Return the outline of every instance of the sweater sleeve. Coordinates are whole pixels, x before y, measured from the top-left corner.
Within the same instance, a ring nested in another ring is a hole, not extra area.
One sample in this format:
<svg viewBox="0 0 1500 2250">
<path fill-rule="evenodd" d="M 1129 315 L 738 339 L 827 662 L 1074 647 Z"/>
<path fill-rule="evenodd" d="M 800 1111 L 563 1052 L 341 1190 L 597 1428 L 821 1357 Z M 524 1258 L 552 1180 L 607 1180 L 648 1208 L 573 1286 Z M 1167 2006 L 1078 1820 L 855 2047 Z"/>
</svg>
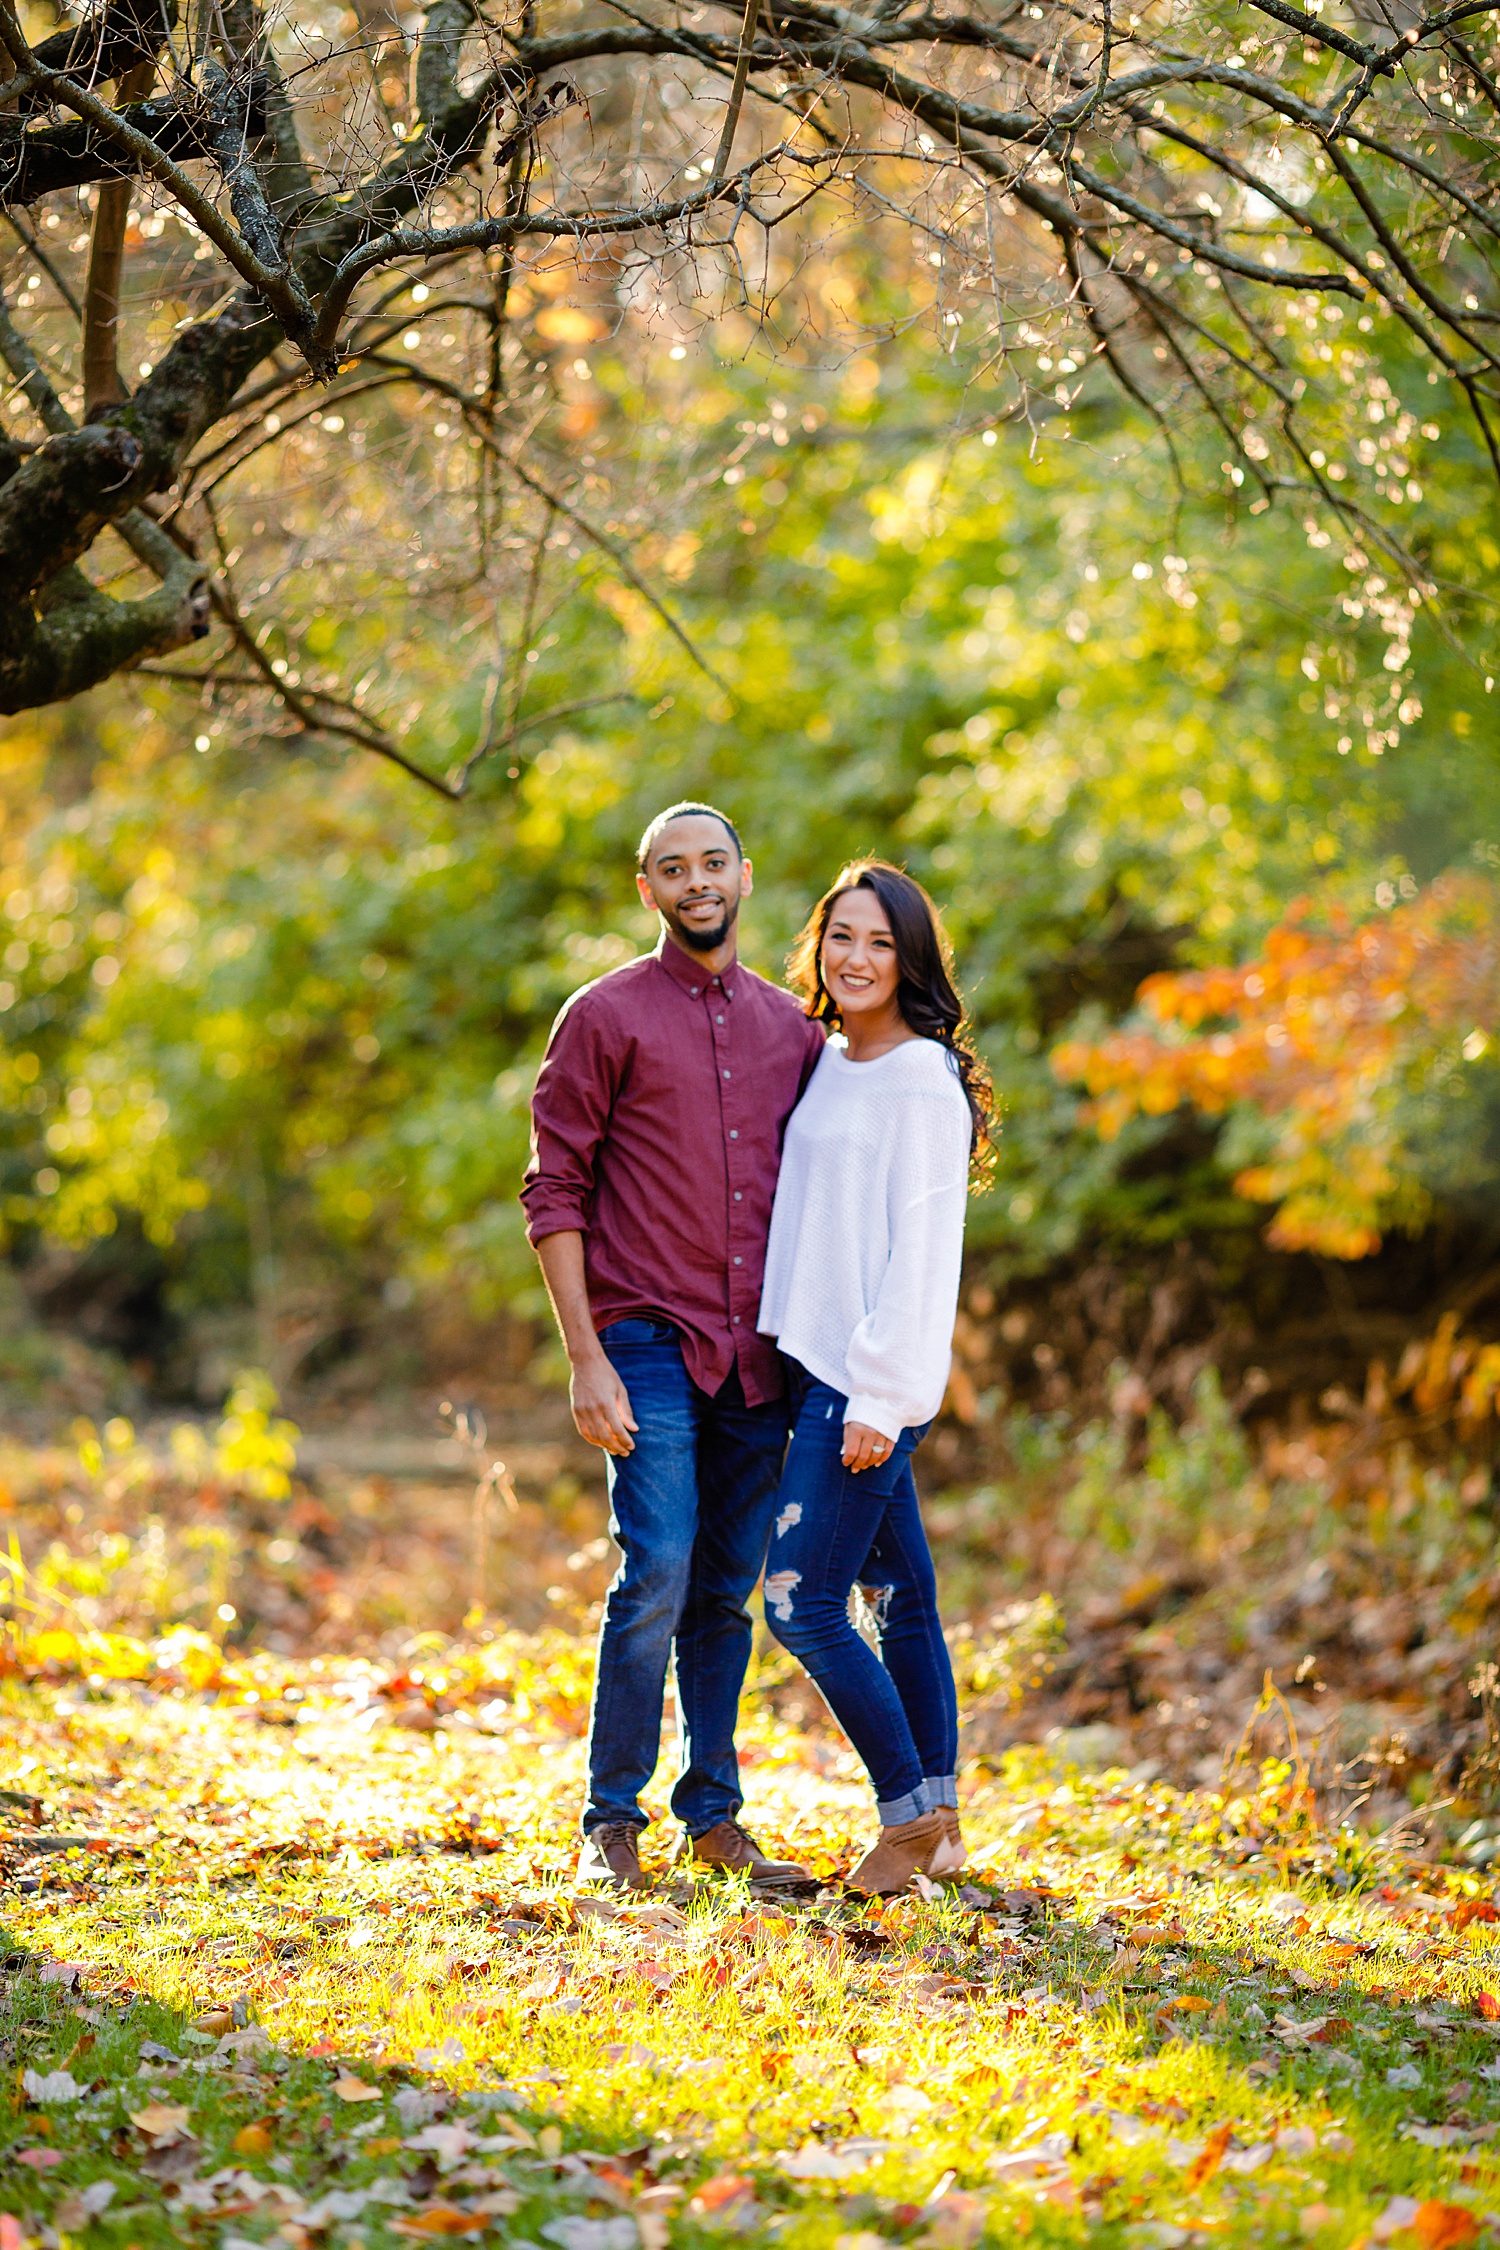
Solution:
<svg viewBox="0 0 1500 2250">
<path fill-rule="evenodd" d="M 846 1353 L 849 1389 L 845 1420 L 867 1424 L 894 1442 L 904 1428 L 929 1420 L 946 1387 L 959 1290 L 970 1144 L 968 1105 L 950 1098 L 919 1095 L 904 1103 L 893 1141 L 890 1173 L 891 1253 L 872 1308 L 854 1330 Z"/>
</svg>

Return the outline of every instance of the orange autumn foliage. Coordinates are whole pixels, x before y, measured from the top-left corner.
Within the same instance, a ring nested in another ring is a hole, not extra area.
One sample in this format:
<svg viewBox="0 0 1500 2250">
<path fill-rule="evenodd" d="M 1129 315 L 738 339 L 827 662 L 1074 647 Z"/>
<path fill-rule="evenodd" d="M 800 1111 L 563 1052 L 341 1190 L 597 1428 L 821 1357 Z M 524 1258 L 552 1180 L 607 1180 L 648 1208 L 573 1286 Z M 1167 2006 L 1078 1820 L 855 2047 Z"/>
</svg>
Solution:
<svg viewBox="0 0 1500 2250">
<path fill-rule="evenodd" d="M 1104 1138 L 1114 1138 L 1134 1116 L 1164 1116 L 1183 1104 L 1213 1116 L 1243 1105 L 1262 1114 L 1274 1131 L 1269 1160 L 1242 1168 L 1233 1183 L 1240 1195 L 1279 1206 L 1267 1234 L 1273 1245 L 1355 1259 L 1379 1249 L 1382 1218 L 1403 1196 L 1411 1209 L 1421 1198 L 1402 1166 L 1400 1099 L 1427 1072 L 1477 1059 L 1500 1035 L 1500 891 L 1481 874 L 1450 874 L 1376 920 L 1357 924 L 1335 909 L 1315 925 L 1313 901 L 1298 902 L 1270 934 L 1261 957 L 1245 966 L 1152 976 L 1141 985 L 1138 1000 L 1153 1024 L 1059 1046 L 1050 1059 L 1060 1079 L 1085 1083 L 1091 1098 L 1084 1115 Z"/>
</svg>

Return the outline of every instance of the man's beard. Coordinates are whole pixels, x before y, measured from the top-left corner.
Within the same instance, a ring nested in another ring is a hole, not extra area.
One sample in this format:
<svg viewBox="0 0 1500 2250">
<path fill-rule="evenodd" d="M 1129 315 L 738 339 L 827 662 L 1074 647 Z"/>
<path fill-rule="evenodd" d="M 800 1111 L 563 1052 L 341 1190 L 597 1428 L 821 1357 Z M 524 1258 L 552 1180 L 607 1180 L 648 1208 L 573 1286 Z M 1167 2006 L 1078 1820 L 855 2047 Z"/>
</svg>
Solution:
<svg viewBox="0 0 1500 2250">
<path fill-rule="evenodd" d="M 738 902 L 726 905 L 723 920 L 713 929 L 696 928 L 685 924 L 677 913 L 668 917 L 673 933 L 686 948 L 705 953 L 718 949 L 726 942 L 737 922 Z"/>
</svg>

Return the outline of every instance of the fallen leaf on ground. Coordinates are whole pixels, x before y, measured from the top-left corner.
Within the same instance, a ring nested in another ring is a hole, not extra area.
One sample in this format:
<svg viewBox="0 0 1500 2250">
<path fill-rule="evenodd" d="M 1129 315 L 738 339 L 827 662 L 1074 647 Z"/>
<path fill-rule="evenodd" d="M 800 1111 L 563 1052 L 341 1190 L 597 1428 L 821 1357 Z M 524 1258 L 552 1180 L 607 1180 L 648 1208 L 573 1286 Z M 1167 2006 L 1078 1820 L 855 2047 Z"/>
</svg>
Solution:
<svg viewBox="0 0 1500 2250">
<path fill-rule="evenodd" d="M 408 2144 L 413 2150 L 431 2154 L 442 2171 L 446 2172 L 452 2169 L 474 2144 L 475 2136 L 471 2129 L 462 2123 L 450 2124 L 433 2123 L 419 2131 Z"/>
<path fill-rule="evenodd" d="M 1487 1991 L 1481 1991 L 1476 1995 L 1474 2005 L 1476 2014 L 1482 2019 L 1488 2021 L 1500 2021 L 1500 1999 L 1494 1994 Z"/>
<path fill-rule="evenodd" d="M 22 2075 L 23 2090 L 32 2101 L 43 2104 L 73 2102 L 83 2090 L 68 2071 L 61 2069 L 42 2074 L 27 2068 Z"/>
<path fill-rule="evenodd" d="M 1417 2199 L 1404 2196 L 1391 2197 L 1385 2208 L 1376 2218 L 1371 2229 L 1373 2239 L 1378 2242 L 1388 2241 L 1393 2235 L 1411 2227 L 1421 2206 Z"/>
<path fill-rule="evenodd" d="M 202 2152 L 198 2143 L 190 2134 L 178 2139 L 154 2142 L 147 2154 L 138 2160 L 138 2171 L 161 2186 L 180 2184 L 196 2176 Z"/>
<path fill-rule="evenodd" d="M 50 2169 L 61 2164 L 64 2160 L 62 2152 L 46 2148 L 28 2148 L 15 2153 L 15 2161 L 22 2165 L 38 2171 Z"/>
<path fill-rule="evenodd" d="M 989 2159 L 987 2169 L 992 2177 L 1005 2181 L 1039 2177 L 1056 2170 L 1071 2152 L 1071 2137 L 1059 2131 L 1044 2136 L 1033 2144 L 1001 2152 Z"/>
<path fill-rule="evenodd" d="M 367 2084 L 351 2074 L 343 2074 L 335 2081 L 332 2091 L 341 2101 L 352 2104 L 378 2101 L 383 2098 L 381 2088 Z"/>
<path fill-rule="evenodd" d="M 152 2104 L 138 2112 L 129 2113 L 130 2123 L 159 2142 L 170 2142 L 182 2136 L 187 2130 L 189 2111 L 186 2107 Z"/>
<path fill-rule="evenodd" d="M 214 2007 L 204 2011 L 192 2019 L 191 2029 L 201 2032 L 219 2036 L 234 2030 L 234 2018 L 232 2008 Z"/>
<path fill-rule="evenodd" d="M 712 2211 L 720 2208 L 737 2197 L 753 2191 L 753 2182 L 745 2176 L 729 2173 L 717 2174 L 703 2184 L 694 2195 L 689 2209 L 696 2211 Z"/>
<path fill-rule="evenodd" d="M 567 2216 L 550 2221 L 540 2229 L 543 2240 L 557 2245 L 559 2250 L 636 2250 L 641 2238 L 636 2218 L 623 2215 L 605 2219 Z"/>
<path fill-rule="evenodd" d="M 116 2193 L 116 2182 L 107 2179 L 92 2183 L 83 2189 L 68 2194 L 52 2213 L 52 2223 L 59 2230 L 74 2231 L 86 2225 L 106 2208 Z"/>
<path fill-rule="evenodd" d="M 1456 2250 L 1472 2241 L 1480 2231 L 1477 2217 L 1467 2206 L 1438 2201 L 1428 2201 L 1421 2204 L 1410 2223 L 1412 2231 L 1425 2250 Z"/>
<path fill-rule="evenodd" d="M 266 2124 L 257 2122 L 245 2126 L 235 2135 L 232 2145 L 233 2153 L 243 2156 L 270 2156 L 274 2145 L 273 2137 Z"/>
<path fill-rule="evenodd" d="M 936 2250 L 970 2250 L 983 2232 L 988 2216 L 988 2205 L 978 2194 L 956 2191 L 943 2196 L 935 2205 L 925 2206 L 933 2214 L 922 2238 Z"/>
<path fill-rule="evenodd" d="M 407 2238 L 427 2239 L 482 2234 L 491 2224 L 488 2214 L 461 2210 L 456 2207 L 438 2204 L 430 2206 L 413 2218 L 391 2222 L 391 2231 Z"/>
<path fill-rule="evenodd" d="M 1189 2167 L 1185 2175 L 1184 2183 L 1186 2190 L 1195 2190 L 1206 2182 L 1220 2167 L 1232 2137 L 1232 2128 L 1226 2125 L 1216 2129 L 1211 2133 L 1202 2150 Z"/>
<path fill-rule="evenodd" d="M 1299 2217 L 1301 2231 L 1306 2235 L 1317 2233 L 1341 2218 L 1342 2214 L 1324 2203 L 1317 2202 L 1301 2210 Z"/>
<path fill-rule="evenodd" d="M 793 2179 L 837 2179 L 850 2177 L 869 2168 L 876 2156 L 867 2149 L 834 2150 L 810 2138 L 798 2151 L 780 2151 L 771 2159 L 779 2171 Z"/>
<path fill-rule="evenodd" d="M 1273 2035 L 1289 2044 L 1307 2044 L 1333 2019 L 1322 2017 L 1298 2020 L 1283 2012 L 1278 2012 L 1272 2028 Z"/>
</svg>

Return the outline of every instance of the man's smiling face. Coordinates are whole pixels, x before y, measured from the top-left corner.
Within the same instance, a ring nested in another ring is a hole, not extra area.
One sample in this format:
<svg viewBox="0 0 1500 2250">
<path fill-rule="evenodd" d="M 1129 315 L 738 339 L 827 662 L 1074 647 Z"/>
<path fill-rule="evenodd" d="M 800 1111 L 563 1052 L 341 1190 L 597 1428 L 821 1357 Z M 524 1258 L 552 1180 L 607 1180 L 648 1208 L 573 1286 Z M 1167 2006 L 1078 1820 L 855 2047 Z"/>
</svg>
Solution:
<svg viewBox="0 0 1500 2250">
<path fill-rule="evenodd" d="M 671 935 L 685 948 L 701 954 L 713 953 L 728 943 L 737 920 L 740 900 L 752 890 L 751 862 L 742 858 L 723 824 L 710 816 L 691 814 L 670 821 L 653 841 L 646 869 L 636 878 L 643 905 L 658 910 Z"/>
</svg>

